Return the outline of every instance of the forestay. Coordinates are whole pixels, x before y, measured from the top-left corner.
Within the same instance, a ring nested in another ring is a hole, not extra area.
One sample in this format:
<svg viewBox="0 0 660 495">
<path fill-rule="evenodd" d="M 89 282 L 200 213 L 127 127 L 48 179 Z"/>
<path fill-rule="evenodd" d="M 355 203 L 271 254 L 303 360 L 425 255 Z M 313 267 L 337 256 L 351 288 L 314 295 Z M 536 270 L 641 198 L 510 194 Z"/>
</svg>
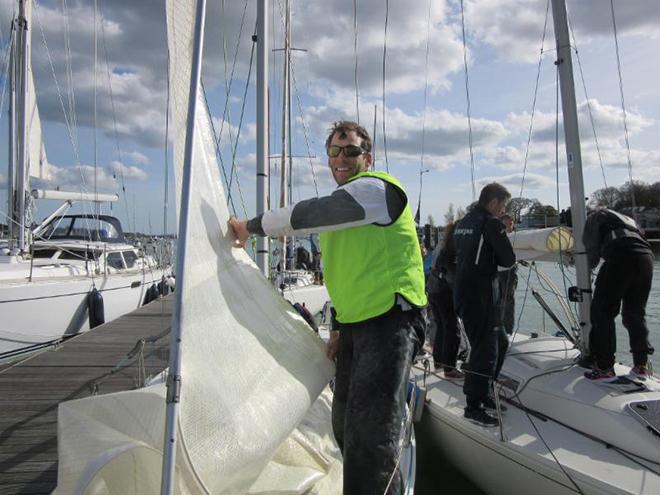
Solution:
<svg viewBox="0 0 660 495">
<path fill-rule="evenodd" d="M 323 343 L 267 281 L 242 249 L 233 248 L 227 225 L 228 212 L 215 153 L 215 142 L 202 94 L 197 108 L 193 158 L 193 177 L 186 259 L 176 261 L 187 264 L 186 286 L 177 286 L 176 296 L 182 297 L 181 331 L 182 383 L 178 430 L 176 493 L 257 493 L 288 492 L 331 493 L 336 489 L 341 470 L 331 432 L 328 393 L 316 400 L 332 375 L 332 364 L 325 358 Z M 165 407 L 163 383 L 144 389 L 62 403 L 59 412 L 59 453 L 58 493 L 158 493 L 160 484 Z M 180 198 L 195 1 L 167 0 L 167 12 L 177 193 Z"/>
</svg>

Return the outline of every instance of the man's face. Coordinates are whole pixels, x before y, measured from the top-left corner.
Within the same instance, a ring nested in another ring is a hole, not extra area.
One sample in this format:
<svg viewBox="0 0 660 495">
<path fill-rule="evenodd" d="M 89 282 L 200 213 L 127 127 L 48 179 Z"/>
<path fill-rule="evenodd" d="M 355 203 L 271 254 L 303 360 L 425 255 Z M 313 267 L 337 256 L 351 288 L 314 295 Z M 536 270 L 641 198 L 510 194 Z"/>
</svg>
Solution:
<svg viewBox="0 0 660 495">
<path fill-rule="evenodd" d="M 488 204 L 486 209 L 494 216 L 499 218 L 503 216 L 505 212 L 508 200 L 498 200 L 497 198 L 493 198 Z"/>
<path fill-rule="evenodd" d="M 370 168 L 372 159 L 370 153 L 365 153 L 355 157 L 346 157 L 343 150 L 337 157 L 328 157 L 328 162 L 335 180 L 339 186 L 343 185 L 351 178 L 358 173 L 366 171 Z M 362 139 L 353 131 L 350 131 L 345 134 L 335 133 L 331 139 L 330 146 L 338 146 L 342 147 L 352 145 L 360 147 L 362 143 Z"/>
</svg>

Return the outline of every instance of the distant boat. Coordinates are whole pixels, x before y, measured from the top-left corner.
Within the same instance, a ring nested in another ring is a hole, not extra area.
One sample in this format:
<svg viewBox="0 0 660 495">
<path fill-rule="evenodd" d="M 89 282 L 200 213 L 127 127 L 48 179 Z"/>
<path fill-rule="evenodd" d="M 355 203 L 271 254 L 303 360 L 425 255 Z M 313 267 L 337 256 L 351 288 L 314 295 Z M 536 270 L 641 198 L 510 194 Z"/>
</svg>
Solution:
<svg viewBox="0 0 660 495">
<path fill-rule="evenodd" d="M 170 269 L 127 242 L 118 219 L 101 214 L 67 215 L 63 214 L 76 201 L 97 203 L 117 201 L 117 195 L 94 192 L 30 189 L 31 179 L 49 183 L 52 178 L 43 140 L 32 70 L 31 51 L 32 1 L 20 1 L 12 33 L 11 63 L 10 154 L 8 177 L 9 218 L 8 223 L 8 238 L 0 248 L 0 362 L 15 358 L 120 316 L 167 292 L 172 284 Z M 30 225 L 32 201 L 42 199 L 60 200 L 65 203 L 36 228 Z"/>
</svg>

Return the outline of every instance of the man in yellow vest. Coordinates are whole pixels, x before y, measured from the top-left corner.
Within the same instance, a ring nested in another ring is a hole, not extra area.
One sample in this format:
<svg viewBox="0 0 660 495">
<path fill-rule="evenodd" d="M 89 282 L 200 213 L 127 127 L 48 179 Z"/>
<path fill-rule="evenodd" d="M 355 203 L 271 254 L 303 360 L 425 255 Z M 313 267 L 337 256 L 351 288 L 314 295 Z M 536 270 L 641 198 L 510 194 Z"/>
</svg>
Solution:
<svg viewBox="0 0 660 495">
<path fill-rule="evenodd" d="M 355 122 L 341 121 L 334 124 L 326 141 L 328 162 L 338 187 L 330 196 L 305 200 L 285 208 L 272 210 L 248 221 L 229 220 L 235 236 L 241 246 L 251 234 L 272 236 L 320 234 L 325 282 L 335 309 L 339 330 L 332 332 L 327 347 L 327 358 L 336 360 L 336 377 L 332 412 L 333 430 L 344 457 L 344 495 L 401 494 L 402 480 L 398 469 L 399 443 L 410 365 L 416 345 L 420 345 L 421 308 L 426 305 L 423 266 L 416 230 L 406 194 L 397 179 L 383 172 L 370 172 L 372 142 L 366 130 Z"/>
</svg>

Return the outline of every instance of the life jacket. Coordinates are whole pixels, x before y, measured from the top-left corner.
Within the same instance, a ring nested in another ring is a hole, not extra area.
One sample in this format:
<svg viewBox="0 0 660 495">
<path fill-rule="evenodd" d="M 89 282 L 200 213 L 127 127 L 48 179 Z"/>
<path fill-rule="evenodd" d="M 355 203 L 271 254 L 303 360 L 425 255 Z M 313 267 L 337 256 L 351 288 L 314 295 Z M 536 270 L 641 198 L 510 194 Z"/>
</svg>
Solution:
<svg viewBox="0 0 660 495">
<path fill-rule="evenodd" d="M 425 283 L 420 246 L 410 207 L 407 203 L 402 213 L 388 225 L 372 224 L 321 233 L 320 237 L 324 268 L 324 280 L 337 314 L 338 322 L 344 324 L 360 322 L 382 315 L 392 308 L 396 302 L 397 293 L 413 306 L 421 307 L 426 305 Z M 364 177 L 375 177 L 403 191 L 400 182 L 390 175 L 382 172 L 364 172 L 352 177 L 349 182 Z"/>
</svg>

